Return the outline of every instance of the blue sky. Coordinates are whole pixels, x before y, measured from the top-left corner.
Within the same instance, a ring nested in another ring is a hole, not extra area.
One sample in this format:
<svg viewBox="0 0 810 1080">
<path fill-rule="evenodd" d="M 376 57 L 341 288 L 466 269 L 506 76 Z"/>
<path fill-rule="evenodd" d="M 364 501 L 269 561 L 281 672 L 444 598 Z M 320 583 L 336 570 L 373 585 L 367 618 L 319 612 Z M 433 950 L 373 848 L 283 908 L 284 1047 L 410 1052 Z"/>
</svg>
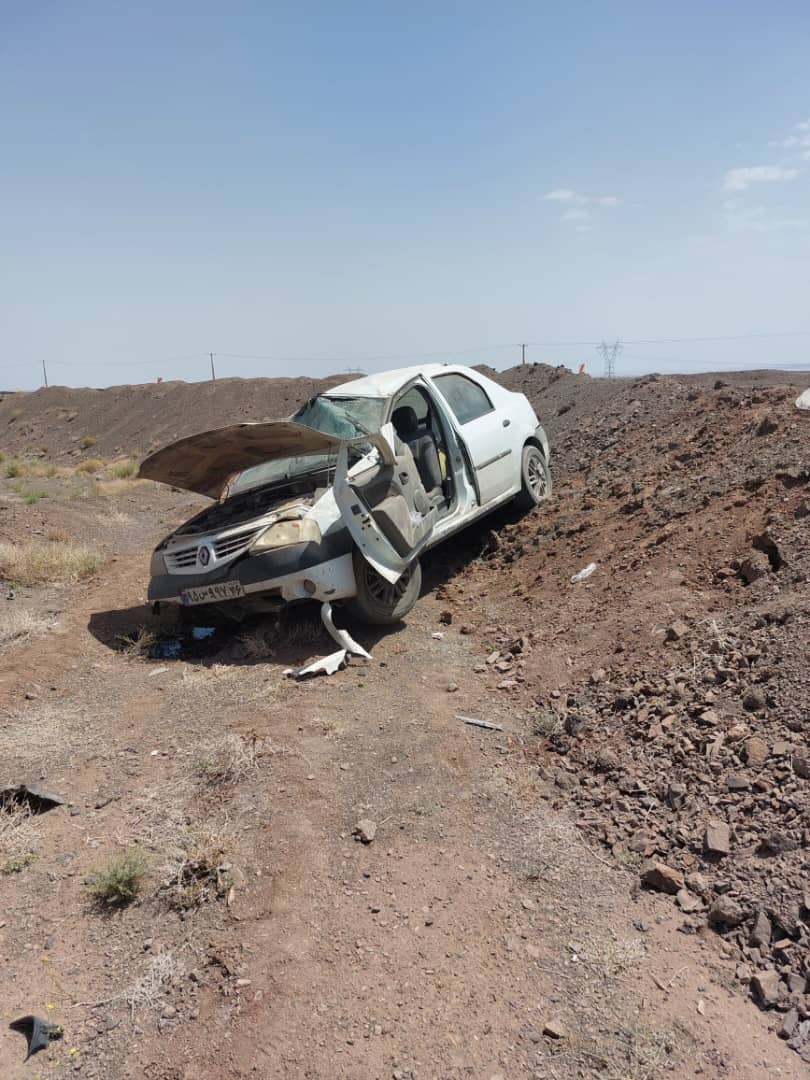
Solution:
<svg viewBox="0 0 810 1080">
<path fill-rule="evenodd" d="M 0 387 L 37 387 L 44 358 L 51 383 L 98 384 L 205 377 L 211 349 L 220 375 L 325 374 L 351 367 L 384 368 L 414 355 L 507 365 L 520 358 L 515 343 L 626 340 L 618 371 L 810 363 L 810 335 L 707 343 L 629 344 L 643 340 L 810 331 L 810 9 L 806 3 L 476 3 L 236 3 L 226 15 L 221 4 L 0 4 Z M 537 345 L 527 358 L 602 369 L 592 345 Z"/>
</svg>

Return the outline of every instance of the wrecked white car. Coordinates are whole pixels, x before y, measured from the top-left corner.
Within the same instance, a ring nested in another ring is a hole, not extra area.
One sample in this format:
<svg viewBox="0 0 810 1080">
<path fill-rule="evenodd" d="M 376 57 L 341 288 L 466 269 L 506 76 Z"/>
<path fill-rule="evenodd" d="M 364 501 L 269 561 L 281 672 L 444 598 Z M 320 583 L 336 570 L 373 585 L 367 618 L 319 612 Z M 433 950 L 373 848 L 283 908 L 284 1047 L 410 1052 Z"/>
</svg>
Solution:
<svg viewBox="0 0 810 1080">
<path fill-rule="evenodd" d="M 421 588 L 420 554 L 510 499 L 529 510 L 551 495 L 548 440 L 525 395 L 506 390 L 480 373 L 461 366 L 435 364 L 371 375 L 337 386 L 307 402 L 287 421 L 235 425 L 181 439 L 145 459 L 138 475 L 218 500 L 163 540 L 153 553 L 148 597 L 154 604 L 218 605 L 238 616 L 244 610 L 260 611 L 298 600 L 340 601 L 364 622 L 383 624 L 399 621 L 414 605 Z"/>
</svg>

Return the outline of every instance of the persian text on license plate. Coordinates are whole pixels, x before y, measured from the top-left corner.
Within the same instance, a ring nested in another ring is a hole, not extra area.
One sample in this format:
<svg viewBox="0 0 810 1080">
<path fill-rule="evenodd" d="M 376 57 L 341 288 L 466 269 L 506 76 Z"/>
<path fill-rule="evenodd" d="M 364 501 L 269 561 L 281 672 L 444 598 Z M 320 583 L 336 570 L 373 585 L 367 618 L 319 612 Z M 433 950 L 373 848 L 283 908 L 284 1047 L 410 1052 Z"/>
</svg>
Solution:
<svg viewBox="0 0 810 1080">
<path fill-rule="evenodd" d="M 186 589 L 181 592 L 181 602 L 185 605 L 192 605 L 227 600 L 244 596 L 245 592 L 242 584 L 238 581 L 229 580 L 204 586 Z"/>
</svg>

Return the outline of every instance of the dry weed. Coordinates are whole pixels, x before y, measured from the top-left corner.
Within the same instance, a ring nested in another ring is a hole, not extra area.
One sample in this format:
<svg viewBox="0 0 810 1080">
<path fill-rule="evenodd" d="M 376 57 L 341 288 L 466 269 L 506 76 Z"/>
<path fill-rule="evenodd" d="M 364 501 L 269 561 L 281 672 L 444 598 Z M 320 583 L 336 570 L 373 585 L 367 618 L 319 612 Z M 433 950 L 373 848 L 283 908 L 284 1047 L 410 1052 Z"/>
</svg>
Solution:
<svg viewBox="0 0 810 1080">
<path fill-rule="evenodd" d="M 108 470 L 112 477 L 118 479 L 128 479 L 134 477 L 138 470 L 138 466 L 136 462 L 131 459 L 122 459 L 111 464 Z"/>
<path fill-rule="evenodd" d="M 50 624 L 46 618 L 28 609 L 12 607 L 0 611 L 0 647 L 32 637 L 45 632 Z"/>
<path fill-rule="evenodd" d="M 162 891 L 171 906 L 183 910 L 199 906 L 208 901 L 227 896 L 232 884 L 231 867 L 225 860 L 226 854 L 233 842 L 233 838 L 226 828 L 217 829 L 208 825 L 197 824 L 189 827 L 178 835 L 176 849 L 166 868 L 166 876 Z"/>
<path fill-rule="evenodd" d="M 111 510 L 105 513 L 97 515 L 97 520 L 100 524 L 108 526 L 127 525 L 131 524 L 133 520 L 132 516 L 120 510 Z"/>
<path fill-rule="evenodd" d="M 31 811 L 28 807 L 12 804 L 5 807 L 0 807 L 0 873 L 12 873 L 20 871 L 36 858 L 36 840 Z"/>
<path fill-rule="evenodd" d="M 15 544 L 0 541 L 0 576 L 23 585 L 72 582 L 91 576 L 98 570 L 101 559 L 98 553 L 75 541 L 63 543 L 45 541 Z"/>
<path fill-rule="evenodd" d="M 243 780 L 257 767 L 257 740 L 255 735 L 249 740 L 234 732 L 228 732 L 220 737 L 203 744 L 195 761 L 195 771 L 200 778 L 210 783 L 219 784 L 233 784 Z"/>
<path fill-rule="evenodd" d="M 139 1009 L 157 1007 L 165 991 L 173 982 L 179 973 L 177 963 L 172 954 L 168 952 L 162 952 L 153 958 L 143 976 L 121 995 L 129 1007 L 133 1015 Z"/>
<path fill-rule="evenodd" d="M 76 468 L 76 473 L 94 474 L 104 467 L 104 460 L 97 458 L 88 458 L 81 462 Z"/>
<path fill-rule="evenodd" d="M 146 626 L 140 626 L 133 635 L 125 635 L 118 638 L 121 646 L 121 650 L 126 656 L 143 658 L 149 656 L 157 641 L 157 635 Z"/>
<path fill-rule="evenodd" d="M 135 487 L 142 485 L 145 481 L 139 479 L 135 477 L 123 478 L 102 479 L 95 482 L 93 486 L 92 493 L 100 496 L 113 496 L 125 492 L 130 491 Z"/>
</svg>

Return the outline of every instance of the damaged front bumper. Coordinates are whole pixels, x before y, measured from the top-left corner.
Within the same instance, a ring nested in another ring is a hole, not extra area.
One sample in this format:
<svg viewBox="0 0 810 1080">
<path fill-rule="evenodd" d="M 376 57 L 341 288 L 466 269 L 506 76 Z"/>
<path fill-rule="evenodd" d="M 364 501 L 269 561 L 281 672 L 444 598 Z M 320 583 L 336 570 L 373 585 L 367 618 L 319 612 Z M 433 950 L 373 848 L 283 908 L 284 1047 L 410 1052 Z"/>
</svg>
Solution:
<svg viewBox="0 0 810 1080">
<path fill-rule="evenodd" d="M 233 597 L 272 596 L 286 602 L 309 599 L 328 601 L 355 596 L 356 590 L 351 551 L 351 539 L 347 530 L 342 529 L 318 542 L 305 542 L 254 554 L 249 552 L 232 562 L 207 572 L 175 574 L 169 572 L 152 574 L 148 590 L 149 603 L 189 605 L 201 603 L 197 597 L 216 592 L 207 602 L 218 603 L 228 599 L 228 588 L 209 590 L 209 586 L 226 586 L 234 582 Z"/>
</svg>

